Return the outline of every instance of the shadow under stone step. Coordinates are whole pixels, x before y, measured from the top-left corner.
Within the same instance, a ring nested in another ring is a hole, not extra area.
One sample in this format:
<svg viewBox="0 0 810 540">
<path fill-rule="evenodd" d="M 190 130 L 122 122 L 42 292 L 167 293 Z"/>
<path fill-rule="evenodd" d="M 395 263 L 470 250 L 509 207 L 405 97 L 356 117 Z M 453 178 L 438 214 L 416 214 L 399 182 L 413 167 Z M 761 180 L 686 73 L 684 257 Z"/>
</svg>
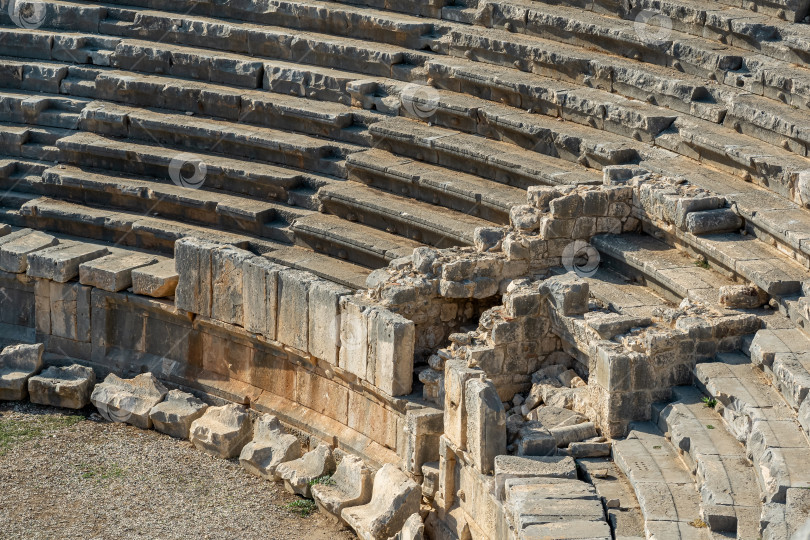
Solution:
<svg viewBox="0 0 810 540">
<path fill-rule="evenodd" d="M 710 269 L 699 265 L 697 260 L 691 258 L 684 253 L 648 235 L 626 234 L 622 235 L 597 235 L 590 241 L 603 256 L 602 261 L 620 273 L 642 279 L 644 283 L 678 305 L 684 298 L 704 303 L 710 306 L 719 307 L 719 288 L 726 285 L 734 285 L 733 281 Z"/>
<path fill-rule="evenodd" d="M 378 268 L 386 265 L 393 259 L 410 256 L 414 249 L 424 244 L 356 223 L 348 221 L 337 216 L 317 213 L 295 219 L 291 227 L 297 244 L 303 244 L 318 253 L 323 253 L 370 268 Z"/>
<path fill-rule="evenodd" d="M 482 218 L 500 224 L 509 224 L 509 210 L 516 205 L 526 204 L 527 194 L 525 190 L 471 175 L 416 161 L 377 149 L 350 154 L 346 161 L 350 179 L 393 193 L 435 204 Z"/>
<path fill-rule="evenodd" d="M 377 147 L 413 158 L 417 160 L 439 165 L 486 178 L 508 185 L 525 189 L 532 185 L 594 185 L 603 183 L 599 173 L 563 160 L 553 158 L 512 145 L 478 136 L 426 125 L 406 118 L 397 117 L 375 123 L 369 128 Z"/>
<path fill-rule="evenodd" d="M 634 423 L 626 439 L 613 442 L 613 455 L 615 462 L 628 479 L 635 492 L 645 520 L 646 537 L 689 540 L 696 539 L 707 540 L 711 538 L 708 528 L 701 524 L 701 500 L 692 476 L 681 461 L 677 451 L 652 422 Z"/>
<path fill-rule="evenodd" d="M 372 270 L 345 261 L 299 247 L 283 247 L 267 253 L 263 256 L 274 262 L 301 270 L 307 271 L 327 280 L 355 289 L 366 289 L 365 279 Z"/>
<path fill-rule="evenodd" d="M 318 196 L 327 211 L 350 221 L 355 221 L 427 244 L 437 247 L 447 247 L 457 245 L 473 245 L 473 233 L 477 227 L 491 226 L 490 222 L 470 215 L 387 193 L 353 181 L 328 184 L 319 190 Z"/>
<path fill-rule="evenodd" d="M 756 538 L 760 535 L 760 516 L 762 512 L 756 474 L 743 446 L 724 427 L 722 418 L 703 399 L 703 394 L 692 386 L 679 386 L 672 389 L 674 401 L 669 404 L 653 404 L 653 420 L 663 432 L 667 433 L 673 445 L 680 450 L 682 458 L 695 476 L 702 500 L 703 516 L 712 531 L 731 532 L 741 539 Z"/>
<path fill-rule="evenodd" d="M 785 503 L 788 490 L 796 488 L 805 489 L 810 488 L 810 470 L 807 466 L 807 457 L 810 446 L 796 419 L 793 411 L 784 401 L 777 390 L 771 386 L 760 371 L 755 369 L 750 359 L 741 354 L 719 354 L 715 362 L 698 363 L 695 367 L 695 385 L 708 396 L 717 400 L 716 410 L 725 421 L 728 429 L 738 440 L 746 445 L 748 455 L 753 461 L 761 490 L 765 496 L 766 502 Z"/>
</svg>

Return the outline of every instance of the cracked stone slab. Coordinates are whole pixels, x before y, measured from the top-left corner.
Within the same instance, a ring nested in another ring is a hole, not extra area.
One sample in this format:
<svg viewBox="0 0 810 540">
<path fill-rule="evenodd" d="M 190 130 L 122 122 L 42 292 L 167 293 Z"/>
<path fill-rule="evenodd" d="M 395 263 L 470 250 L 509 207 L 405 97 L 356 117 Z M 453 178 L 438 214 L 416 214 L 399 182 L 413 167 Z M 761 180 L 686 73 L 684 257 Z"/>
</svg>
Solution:
<svg viewBox="0 0 810 540">
<path fill-rule="evenodd" d="M 31 402 L 40 404 L 72 409 L 80 409 L 89 404 L 91 395 L 96 379 L 94 371 L 88 367 L 75 364 L 65 367 L 51 367 L 45 370 L 38 375 L 30 378 L 28 382 L 28 389 Z"/>
</svg>

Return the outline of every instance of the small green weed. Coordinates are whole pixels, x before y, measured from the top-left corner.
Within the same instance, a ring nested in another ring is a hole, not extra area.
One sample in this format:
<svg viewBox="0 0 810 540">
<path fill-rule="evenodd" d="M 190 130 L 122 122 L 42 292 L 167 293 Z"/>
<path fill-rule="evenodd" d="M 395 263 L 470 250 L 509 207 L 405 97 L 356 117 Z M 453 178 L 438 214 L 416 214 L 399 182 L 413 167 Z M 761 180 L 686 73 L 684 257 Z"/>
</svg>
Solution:
<svg viewBox="0 0 810 540">
<path fill-rule="evenodd" d="M 303 517 L 307 517 L 316 511 L 316 505 L 314 501 L 307 499 L 298 499 L 287 504 L 286 507 L 295 513 Z"/>
<path fill-rule="evenodd" d="M 714 398 L 704 397 L 703 396 L 702 401 L 706 407 L 710 408 L 714 408 L 717 404 L 717 400 Z"/>
<path fill-rule="evenodd" d="M 716 428 L 712 425 L 706 425 L 707 429 L 714 429 Z"/>
<path fill-rule="evenodd" d="M 705 260 L 696 260 L 694 263 L 695 266 L 705 269 L 709 269 L 710 268 L 710 264 Z"/>
<path fill-rule="evenodd" d="M 82 479 L 95 479 L 98 481 L 116 478 L 122 478 L 125 474 L 125 470 L 116 464 L 92 465 L 84 463 L 76 465 Z"/>
<path fill-rule="evenodd" d="M 22 443 L 42 436 L 58 429 L 74 425 L 84 420 L 84 417 L 79 415 L 44 415 L 31 419 L 4 419 L 0 418 L 0 456 L 4 455 L 13 444 Z"/>
<path fill-rule="evenodd" d="M 321 477 L 316 478 L 308 482 L 309 486 L 318 485 L 322 485 L 331 486 L 336 484 L 332 479 L 330 475 L 326 475 Z"/>
</svg>

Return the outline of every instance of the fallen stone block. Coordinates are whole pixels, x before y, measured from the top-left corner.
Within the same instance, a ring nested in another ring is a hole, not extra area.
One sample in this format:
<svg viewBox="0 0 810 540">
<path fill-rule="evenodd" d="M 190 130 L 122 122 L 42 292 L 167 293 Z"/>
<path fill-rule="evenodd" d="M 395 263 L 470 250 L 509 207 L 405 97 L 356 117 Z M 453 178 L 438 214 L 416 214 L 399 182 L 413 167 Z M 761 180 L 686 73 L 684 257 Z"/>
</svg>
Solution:
<svg viewBox="0 0 810 540">
<path fill-rule="evenodd" d="M 575 458 L 588 458 L 609 456 L 611 451 L 611 444 L 607 442 L 572 442 L 567 449 L 569 455 Z"/>
<path fill-rule="evenodd" d="M 569 272 L 568 274 L 552 277 L 545 280 L 540 287 L 540 292 L 549 296 L 552 303 L 561 316 L 570 316 L 582 314 L 588 312 L 589 291 L 589 287 L 588 283 L 580 278 L 573 272 Z"/>
<path fill-rule="evenodd" d="M 557 427 L 548 429 L 557 442 L 557 447 L 565 447 L 574 442 L 578 442 L 598 436 L 595 426 L 592 422 L 584 422 L 577 425 Z"/>
<path fill-rule="evenodd" d="M 249 440 L 252 433 L 253 425 L 248 413 L 244 406 L 237 404 L 229 404 L 218 407 L 209 407 L 203 415 L 191 424 L 189 439 L 197 448 L 215 457 L 229 459 L 237 456 Z"/>
<path fill-rule="evenodd" d="M 108 421 L 115 422 L 128 423 L 142 429 L 148 429 L 152 427 L 149 413 L 153 407 L 163 400 L 168 391 L 157 379 L 152 373 L 143 373 L 131 379 L 123 379 L 113 374 L 109 374 L 102 383 L 96 385 L 91 395 L 91 401 L 98 410 L 100 415 Z"/>
<path fill-rule="evenodd" d="M 414 514 L 419 512 L 421 500 L 421 490 L 417 484 L 410 479 L 394 465 L 386 464 L 377 473 L 374 480 L 371 500 L 368 504 L 351 508 L 347 508 L 342 511 L 342 516 L 344 520 L 362 540 L 387 540 L 401 531 L 410 517 Z"/>
<path fill-rule="evenodd" d="M 148 254 L 136 253 L 125 253 L 105 256 L 79 265 L 79 282 L 84 285 L 93 286 L 111 292 L 117 292 L 129 288 L 132 284 L 132 270 L 152 264 L 158 261 L 156 257 Z"/>
<path fill-rule="evenodd" d="M 586 417 L 569 409 L 559 407 L 547 406 L 540 406 L 530 411 L 526 418 L 530 421 L 534 421 L 538 422 L 544 427 L 548 429 L 579 424 L 587 421 Z"/>
<path fill-rule="evenodd" d="M 31 402 L 40 404 L 72 409 L 81 409 L 90 403 L 90 396 L 96 381 L 95 373 L 91 368 L 76 364 L 65 367 L 50 367 L 38 375 L 30 378 L 28 382 L 28 390 Z"/>
<path fill-rule="evenodd" d="M 34 252 L 28 255 L 28 265 L 27 274 L 32 277 L 43 278 L 62 283 L 72 280 L 79 275 L 79 268 L 82 263 L 102 257 L 110 253 L 106 247 L 76 242 L 61 244 Z"/>
<path fill-rule="evenodd" d="M 44 344 L 20 344 L 6 347 L 0 353 L 0 400 L 24 400 L 28 395 L 27 381 L 42 368 L 42 357 L 44 350 Z"/>
<path fill-rule="evenodd" d="M 538 422 L 529 422 L 520 429 L 517 441 L 517 454 L 521 456 L 551 456 L 556 454 L 557 444 L 555 439 L 548 430 Z"/>
<path fill-rule="evenodd" d="M 768 299 L 768 295 L 758 287 L 754 285 L 729 285 L 720 287 L 718 300 L 719 304 L 729 308 L 738 309 L 752 309 L 762 306 Z"/>
<path fill-rule="evenodd" d="M 742 220 L 733 210 L 726 208 L 716 209 L 690 213 L 686 215 L 685 227 L 688 232 L 697 235 L 727 232 L 738 230 L 742 225 Z"/>
<path fill-rule="evenodd" d="M 259 477 L 274 481 L 281 480 L 277 473 L 278 466 L 284 463 L 298 459 L 302 456 L 300 441 L 293 435 L 284 433 L 281 424 L 275 416 L 266 413 L 255 422 L 253 440 L 245 445 L 240 455 L 240 463 L 245 470 Z"/>
<path fill-rule="evenodd" d="M 178 274 L 175 268 L 175 263 L 173 259 L 169 259 L 147 266 L 132 270 L 132 287 L 133 293 L 157 298 L 173 296 L 175 292 L 178 282 Z"/>
<path fill-rule="evenodd" d="M 366 504 L 371 500 L 373 476 L 372 472 L 359 457 L 348 455 L 338 465 L 335 473 L 327 483 L 315 483 L 311 489 L 312 495 L 317 505 L 322 511 L 342 522 L 341 513 L 343 509 Z"/>
<path fill-rule="evenodd" d="M 408 518 L 403 526 L 402 530 L 392 538 L 396 540 L 423 540 L 425 537 L 425 528 L 424 523 L 419 513 L 415 513 Z"/>
<path fill-rule="evenodd" d="M 284 482 L 286 491 L 309 498 L 311 497 L 311 482 L 332 474 L 335 470 L 335 461 L 330 447 L 325 444 L 320 444 L 313 450 L 305 454 L 300 458 L 279 465 L 276 470 L 277 474 Z"/>
<path fill-rule="evenodd" d="M 151 422 L 156 430 L 176 438 L 188 439 L 192 423 L 203 415 L 208 407 L 203 401 L 186 392 L 171 389 L 166 396 L 165 400 L 152 408 L 149 414 Z"/>
</svg>

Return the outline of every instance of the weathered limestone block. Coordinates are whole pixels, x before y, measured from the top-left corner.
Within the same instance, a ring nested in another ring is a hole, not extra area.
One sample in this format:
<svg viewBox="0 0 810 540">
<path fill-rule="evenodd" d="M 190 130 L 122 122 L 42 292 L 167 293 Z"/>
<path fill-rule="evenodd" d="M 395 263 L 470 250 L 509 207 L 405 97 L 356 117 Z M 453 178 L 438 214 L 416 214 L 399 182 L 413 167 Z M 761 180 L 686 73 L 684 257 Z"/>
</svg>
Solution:
<svg viewBox="0 0 810 540">
<path fill-rule="evenodd" d="M 168 390 L 156 379 L 152 373 L 143 373 L 131 379 L 123 379 L 113 374 L 109 374 L 102 383 L 96 385 L 91 396 L 91 401 L 98 410 L 102 417 L 112 422 L 128 423 L 142 429 L 148 429 L 152 427 L 149 413 L 153 407 L 163 400 Z"/>
<path fill-rule="evenodd" d="M 179 439 L 188 439 L 192 423 L 203 415 L 208 407 L 203 401 L 186 392 L 178 390 L 170 390 L 166 396 L 165 400 L 152 408 L 149 414 L 151 422 L 156 430 Z"/>
<path fill-rule="evenodd" d="M 38 231 L 32 231 L 29 229 L 23 229 L 2 237 L 0 244 L 0 270 L 13 273 L 25 273 L 28 267 L 28 256 L 29 254 L 48 247 L 57 245 L 59 241 L 51 235 Z"/>
<path fill-rule="evenodd" d="M 343 519 L 355 532 L 363 540 L 387 540 L 401 531 L 412 514 L 419 512 L 421 500 L 421 491 L 418 485 L 410 479 L 394 465 L 386 464 L 377 473 L 374 480 L 371 501 L 366 505 L 349 508 L 345 508 L 342 512 Z"/>
<path fill-rule="evenodd" d="M 313 275 L 306 272 L 295 270 L 285 270 L 278 273 L 278 305 L 277 328 L 277 340 L 284 344 L 302 351 L 308 351 L 309 337 L 309 290 L 318 279 Z"/>
<path fill-rule="evenodd" d="M 445 392 L 444 415 L 444 426 L 445 436 L 460 449 L 466 448 L 467 438 L 467 413 L 464 400 L 464 392 L 467 381 L 482 374 L 481 370 L 475 370 L 466 367 L 466 362 L 459 360 L 453 360 L 445 363 Z"/>
<path fill-rule="evenodd" d="M 243 279 L 243 266 L 246 260 L 254 257 L 251 253 L 231 246 L 224 246 L 212 251 L 211 257 L 212 279 L 211 283 L 212 289 L 211 318 L 227 323 L 242 326 L 244 314 Z"/>
<path fill-rule="evenodd" d="M 577 479 L 576 463 L 571 457 L 563 456 L 518 456 L 500 455 L 495 458 L 494 470 L 496 487 L 496 495 L 500 500 L 504 500 L 506 479 L 514 478 L 543 477 Z"/>
<path fill-rule="evenodd" d="M 690 213 L 686 216 L 685 223 L 686 232 L 697 235 L 735 231 L 739 229 L 742 225 L 742 220 L 733 210 L 726 208 L 711 210 Z"/>
<path fill-rule="evenodd" d="M 148 254 L 138 253 L 127 253 L 125 254 L 115 254 L 106 256 L 80 264 L 79 269 L 79 282 L 85 285 L 92 286 L 112 292 L 117 292 L 129 288 L 132 284 L 132 271 L 138 268 L 152 264 L 158 261 L 157 257 Z"/>
<path fill-rule="evenodd" d="M 340 305 L 340 339 L 339 366 L 343 369 L 362 379 L 366 378 L 368 359 L 368 321 L 371 305 L 353 296 L 341 298 Z"/>
<path fill-rule="evenodd" d="M 324 360 L 333 365 L 338 366 L 338 360 L 340 337 L 340 299 L 352 293 L 351 289 L 326 281 L 319 280 L 312 283 L 309 293 L 309 353 L 317 358 Z"/>
<path fill-rule="evenodd" d="M 91 326 L 90 321 L 92 288 L 75 282 L 69 283 L 60 283 L 48 280 L 38 280 L 35 290 L 38 304 L 37 315 L 37 331 L 77 341 L 89 342 L 91 338 Z"/>
<path fill-rule="evenodd" d="M 557 447 L 556 441 L 547 428 L 543 427 L 542 423 L 533 421 L 526 424 L 521 427 L 518 432 L 518 438 L 516 442 L 517 448 L 517 455 L 524 456 L 548 456 L 555 455 Z"/>
<path fill-rule="evenodd" d="M 44 278 L 63 283 L 79 276 L 79 267 L 82 263 L 96 259 L 109 254 L 109 250 L 106 247 L 76 242 L 78 243 L 64 243 L 28 254 L 28 267 L 27 274 L 32 277 Z"/>
<path fill-rule="evenodd" d="M 574 458 L 588 458 L 609 456 L 611 452 L 611 443 L 607 442 L 591 442 L 586 441 L 582 442 L 574 442 L 570 444 L 567 450 L 569 455 Z"/>
<path fill-rule="evenodd" d="M 403 526 L 402 530 L 393 537 L 396 540 L 423 540 L 425 537 L 425 526 L 420 514 L 418 513 L 414 513 L 408 518 Z"/>
<path fill-rule="evenodd" d="M 300 441 L 293 435 L 284 433 L 281 424 L 275 416 L 266 413 L 255 422 L 253 440 L 246 444 L 240 455 L 240 463 L 245 470 L 255 475 L 268 480 L 278 481 L 282 479 L 277 474 L 278 465 L 300 458 L 302 454 Z"/>
<path fill-rule="evenodd" d="M 758 287 L 754 285 L 729 285 L 720 287 L 718 300 L 720 304 L 728 308 L 741 309 L 751 309 L 759 307 L 768 300 L 768 295 Z"/>
<path fill-rule="evenodd" d="M 133 293 L 157 298 L 174 296 L 179 278 L 178 274 L 175 268 L 175 262 L 172 258 L 157 263 L 132 270 L 131 275 Z"/>
<path fill-rule="evenodd" d="M 528 413 L 527 420 L 539 422 L 542 426 L 548 429 L 578 424 L 587 421 L 586 417 L 576 412 L 564 408 L 548 406 L 540 406 Z"/>
<path fill-rule="evenodd" d="M 592 422 L 585 422 L 576 425 L 551 428 L 549 431 L 556 441 L 558 447 L 565 447 L 574 442 L 580 442 L 598 436 L 595 426 Z"/>
<path fill-rule="evenodd" d="M 589 291 L 589 287 L 587 282 L 581 279 L 573 272 L 561 276 L 557 276 L 546 279 L 541 285 L 540 289 L 542 293 L 549 295 L 551 302 L 560 314 L 564 316 L 570 316 L 582 314 L 588 312 Z"/>
<path fill-rule="evenodd" d="M 369 314 L 367 379 L 382 391 L 391 396 L 409 395 L 412 388 L 414 351 L 415 343 L 415 326 L 413 322 L 399 315 L 385 309 L 376 309 Z"/>
<path fill-rule="evenodd" d="M 330 475 L 335 471 L 335 461 L 330 447 L 325 444 L 319 444 L 315 449 L 305 454 L 300 458 L 279 465 L 276 470 L 277 475 L 283 480 L 287 491 L 309 498 L 311 494 L 310 482 L 322 477 Z"/>
<path fill-rule="evenodd" d="M 489 474 L 493 471 L 495 457 L 506 453 L 506 414 L 495 387 L 491 381 L 480 378 L 466 381 L 464 398 L 467 417 L 466 428 L 467 445 L 474 467 L 483 474 Z"/>
<path fill-rule="evenodd" d="M 229 404 L 219 407 L 209 407 L 203 415 L 191 424 L 189 438 L 195 447 L 215 457 L 229 459 L 237 456 L 250 439 L 253 427 L 249 414 L 243 405 L 236 404 Z"/>
<path fill-rule="evenodd" d="M 421 409 L 413 409 L 406 411 L 404 428 L 405 440 L 403 455 L 404 467 L 407 473 L 418 475 L 424 463 L 439 460 L 439 439 L 443 431 L 444 414 L 442 410 L 430 408 Z"/>
<path fill-rule="evenodd" d="M 6 347 L 0 353 L 0 400 L 24 400 L 28 395 L 27 384 L 30 378 L 42 368 L 42 357 L 44 350 L 44 344 L 20 344 Z"/>
<path fill-rule="evenodd" d="M 212 252 L 221 245 L 191 237 L 186 237 L 175 242 L 175 266 L 178 276 L 178 282 L 175 293 L 175 303 L 178 309 L 210 317 L 212 306 Z"/>
<path fill-rule="evenodd" d="M 342 459 L 329 483 L 313 485 L 311 489 L 312 495 L 317 505 L 320 509 L 338 520 L 342 521 L 341 513 L 343 509 L 367 504 L 371 499 L 373 475 L 372 470 L 366 466 L 358 456 L 347 455 Z"/>
<path fill-rule="evenodd" d="M 38 375 L 30 378 L 28 382 L 28 390 L 31 402 L 40 404 L 72 409 L 80 409 L 86 406 L 90 401 L 90 396 L 96 381 L 95 372 L 89 367 L 74 364 L 66 367 L 50 367 Z"/>
<path fill-rule="evenodd" d="M 256 256 L 244 261 L 242 267 L 244 312 L 243 319 L 245 329 L 262 335 L 269 339 L 276 340 L 278 301 L 278 274 L 284 267 L 271 262 L 265 258 Z"/>
</svg>

